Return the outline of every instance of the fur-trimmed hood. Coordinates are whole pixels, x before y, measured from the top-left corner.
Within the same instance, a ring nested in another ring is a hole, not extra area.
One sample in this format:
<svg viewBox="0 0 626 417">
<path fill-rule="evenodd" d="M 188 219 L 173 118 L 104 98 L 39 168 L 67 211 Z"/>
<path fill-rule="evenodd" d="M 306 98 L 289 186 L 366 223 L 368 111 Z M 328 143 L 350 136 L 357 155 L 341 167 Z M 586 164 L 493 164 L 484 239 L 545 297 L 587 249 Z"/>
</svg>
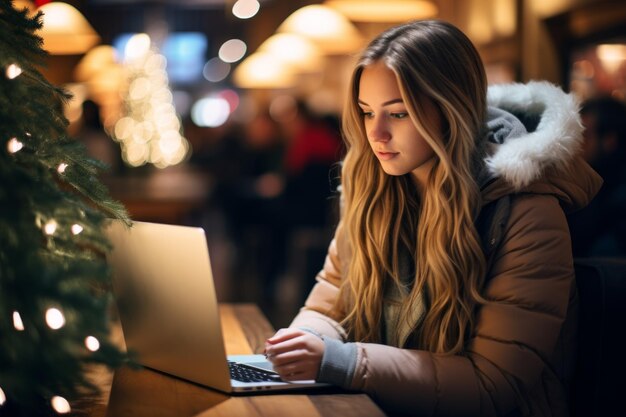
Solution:
<svg viewBox="0 0 626 417">
<path fill-rule="evenodd" d="M 574 96 L 547 82 L 530 82 L 526 84 L 508 84 L 491 86 L 488 91 L 488 116 L 487 155 L 484 160 L 485 166 L 480 182 L 484 185 L 483 195 L 487 202 L 505 193 L 520 192 L 532 192 L 556 194 L 565 206 L 571 209 L 583 208 L 596 193 L 602 182 L 600 178 L 579 155 L 582 142 L 583 127 L 580 121 L 578 101 Z"/>
</svg>

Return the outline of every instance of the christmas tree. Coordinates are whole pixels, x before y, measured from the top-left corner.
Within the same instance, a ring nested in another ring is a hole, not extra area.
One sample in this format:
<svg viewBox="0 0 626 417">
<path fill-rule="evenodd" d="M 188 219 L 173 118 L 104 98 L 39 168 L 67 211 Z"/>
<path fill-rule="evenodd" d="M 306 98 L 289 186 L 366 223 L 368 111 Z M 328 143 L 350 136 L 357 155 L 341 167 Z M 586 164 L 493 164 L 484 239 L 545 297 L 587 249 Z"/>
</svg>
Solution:
<svg viewBox="0 0 626 417">
<path fill-rule="evenodd" d="M 133 53 L 125 57 L 124 65 L 128 76 L 128 90 L 124 96 L 123 117 L 117 121 L 114 130 L 114 136 L 121 146 L 123 159 L 131 166 L 138 166 L 149 163 L 161 168 L 181 163 L 189 154 L 189 143 L 181 134 L 181 125 L 173 104 L 173 97 L 168 84 L 168 77 L 165 69 L 167 60 L 150 43 L 150 38 L 145 34 L 136 34 L 129 41 Z M 135 139 L 140 131 L 141 141 Z"/>
<path fill-rule="evenodd" d="M 130 223 L 123 206 L 110 198 L 108 191 L 97 178 L 104 166 L 98 161 L 89 158 L 82 145 L 68 136 L 66 130 L 68 123 L 63 114 L 63 105 L 69 98 L 63 90 L 51 85 L 36 68 L 44 66 L 47 55 L 36 32 L 41 26 L 41 15 L 29 18 L 26 11 L 17 11 L 8 0 L 1 0 L 0 5 L 0 415 L 55 415 L 69 412 L 73 400 L 93 389 L 84 371 L 91 363 L 116 367 L 125 360 L 125 355 L 109 342 L 108 315 L 110 310 L 109 271 L 103 256 L 110 246 L 102 231 L 107 218 L 118 218 Z"/>
</svg>

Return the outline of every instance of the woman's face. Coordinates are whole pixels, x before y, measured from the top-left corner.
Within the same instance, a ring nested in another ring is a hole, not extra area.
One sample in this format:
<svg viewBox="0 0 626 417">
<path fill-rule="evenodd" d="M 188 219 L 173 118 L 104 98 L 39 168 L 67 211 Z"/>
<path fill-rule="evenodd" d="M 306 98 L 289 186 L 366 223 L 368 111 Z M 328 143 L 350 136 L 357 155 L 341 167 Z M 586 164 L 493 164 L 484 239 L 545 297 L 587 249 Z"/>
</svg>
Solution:
<svg viewBox="0 0 626 417">
<path fill-rule="evenodd" d="M 387 174 L 397 176 L 412 173 L 417 180 L 423 184 L 434 161 L 434 151 L 419 133 L 408 114 L 406 106 L 402 98 L 395 73 L 382 62 L 380 61 L 363 68 L 360 79 L 358 103 L 362 111 L 363 121 L 369 144 Z M 428 121 L 441 127 L 440 118 L 433 105 L 429 103 L 428 113 L 432 114 Z"/>
</svg>

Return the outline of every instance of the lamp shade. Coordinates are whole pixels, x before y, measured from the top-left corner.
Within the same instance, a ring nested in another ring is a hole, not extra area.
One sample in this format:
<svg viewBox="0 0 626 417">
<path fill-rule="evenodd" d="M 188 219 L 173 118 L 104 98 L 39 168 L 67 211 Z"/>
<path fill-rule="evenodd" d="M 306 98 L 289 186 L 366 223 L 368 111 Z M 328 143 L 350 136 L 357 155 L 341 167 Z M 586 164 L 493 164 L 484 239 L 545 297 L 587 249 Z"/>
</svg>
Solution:
<svg viewBox="0 0 626 417">
<path fill-rule="evenodd" d="M 74 71 L 74 77 L 77 81 L 82 82 L 88 81 L 93 76 L 101 71 L 113 66 L 118 66 L 118 60 L 116 56 L 116 51 L 111 45 L 100 45 L 90 50 L 79 62 Z"/>
<path fill-rule="evenodd" d="M 278 33 L 294 33 L 305 37 L 311 40 L 324 52 L 328 54 L 338 54 L 354 52 L 362 46 L 362 40 L 357 28 L 343 15 L 330 7 L 315 4 L 303 7 L 297 10 L 289 16 L 285 20 L 278 28 Z"/>
<path fill-rule="evenodd" d="M 279 89 L 292 87 L 295 83 L 295 75 L 292 67 L 287 62 L 282 62 L 274 55 L 264 52 L 255 52 L 243 60 L 236 68 L 233 74 L 233 78 L 236 85 L 241 88 L 258 88 L 262 89 L 271 88 Z"/>
<path fill-rule="evenodd" d="M 277 57 L 282 61 L 286 62 L 292 65 L 302 72 L 314 72 L 320 69 L 323 62 L 321 54 L 318 47 L 310 40 L 302 36 L 292 33 L 278 33 L 273 35 L 266 40 L 259 46 L 258 50 L 269 53 Z"/>
<path fill-rule="evenodd" d="M 417 19 L 431 18 L 437 15 L 438 9 L 436 5 L 430 1 L 414 0 L 328 0 L 324 4 L 338 11 L 352 21 L 363 22 L 400 22 Z"/>
<path fill-rule="evenodd" d="M 78 10 L 69 4 L 61 2 L 51 2 L 41 6 L 38 10 L 43 12 L 43 26 L 39 34 L 44 40 L 43 48 L 53 55 L 72 55 L 84 53 L 99 42 L 100 38 L 92 27 Z"/>
</svg>

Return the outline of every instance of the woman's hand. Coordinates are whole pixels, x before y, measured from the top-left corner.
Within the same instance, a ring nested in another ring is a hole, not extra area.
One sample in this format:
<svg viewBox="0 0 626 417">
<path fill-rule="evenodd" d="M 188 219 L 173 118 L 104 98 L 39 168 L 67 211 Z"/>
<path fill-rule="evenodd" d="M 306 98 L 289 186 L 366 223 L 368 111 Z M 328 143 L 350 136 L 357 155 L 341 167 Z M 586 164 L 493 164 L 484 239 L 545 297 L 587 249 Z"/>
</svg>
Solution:
<svg viewBox="0 0 626 417">
<path fill-rule="evenodd" d="M 294 328 L 287 328 L 285 329 L 280 329 L 276 334 L 266 341 L 265 355 L 273 365 L 274 369 L 281 377 L 284 381 L 309 380 L 315 380 L 318 375 L 325 347 L 325 343 L 321 338 L 308 332 Z"/>
</svg>

